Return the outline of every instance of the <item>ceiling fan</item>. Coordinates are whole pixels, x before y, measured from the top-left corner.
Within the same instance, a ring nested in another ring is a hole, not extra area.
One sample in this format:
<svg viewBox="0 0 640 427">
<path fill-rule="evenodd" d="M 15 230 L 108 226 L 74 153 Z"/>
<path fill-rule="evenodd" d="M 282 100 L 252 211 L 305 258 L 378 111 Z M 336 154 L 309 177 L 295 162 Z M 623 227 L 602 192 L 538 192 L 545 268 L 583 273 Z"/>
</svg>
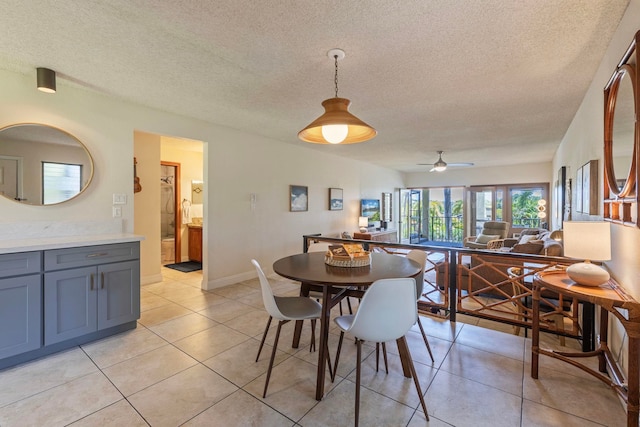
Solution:
<svg viewBox="0 0 640 427">
<path fill-rule="evenodd" d="M 437 151 L 439 158 L 434 164 L 417 164 L 422 165 L 433 166 L 429 172 L 441 172 L 445 171 L 449 167 L 466 167 L 475 165 L 469 162 L 459 163 L 447 163 L 442 160 L 443 151 Z"/>
</svg>

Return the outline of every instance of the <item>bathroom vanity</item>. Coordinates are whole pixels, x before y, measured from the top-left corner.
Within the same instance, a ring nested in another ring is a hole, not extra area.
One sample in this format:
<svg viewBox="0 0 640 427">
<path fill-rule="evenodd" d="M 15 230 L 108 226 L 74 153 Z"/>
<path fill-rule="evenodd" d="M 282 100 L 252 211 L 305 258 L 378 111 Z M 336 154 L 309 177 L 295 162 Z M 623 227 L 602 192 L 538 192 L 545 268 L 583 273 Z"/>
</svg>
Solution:
<svg viewBox="0 0 640 427">
<path fill-rule="evenodd" d="M 140 314 L 140 237 L 123 234 L 95 236 L 73 236 L 65 238 L 27 239 L 22 241 L 0 242 L 0 369 L 110 335 L 135 328 Z"/>
</svg>

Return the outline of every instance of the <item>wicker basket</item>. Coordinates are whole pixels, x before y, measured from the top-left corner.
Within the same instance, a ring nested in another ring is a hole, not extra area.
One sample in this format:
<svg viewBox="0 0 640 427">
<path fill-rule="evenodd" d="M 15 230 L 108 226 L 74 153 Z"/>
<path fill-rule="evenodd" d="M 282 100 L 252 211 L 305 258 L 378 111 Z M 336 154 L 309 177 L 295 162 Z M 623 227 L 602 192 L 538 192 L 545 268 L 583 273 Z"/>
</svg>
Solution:
<svg viewBox="0 0 640 427">
<path fill-rule="evenodd" d="M 353 258 L 347 257 L 332 256 L 326 255 L 325 258 L 325 264 L 332 266 L 341 267 L 360 267 L 369 266 L 371 263 L 371 254 L 367 252 L 367 255 Z"/>
</svg>

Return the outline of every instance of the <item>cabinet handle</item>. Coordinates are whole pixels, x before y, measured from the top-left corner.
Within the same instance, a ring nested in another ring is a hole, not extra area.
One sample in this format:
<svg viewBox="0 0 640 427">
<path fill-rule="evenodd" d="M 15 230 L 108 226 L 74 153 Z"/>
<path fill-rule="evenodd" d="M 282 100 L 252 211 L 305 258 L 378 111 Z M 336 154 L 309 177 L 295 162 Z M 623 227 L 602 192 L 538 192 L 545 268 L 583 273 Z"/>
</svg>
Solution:
<svg viewBox="0 0 640 427">
<path fill-rule="evenodd" d="M 101 272 L 101 289 L 104 289 L 104 272 Z"/>
<path fill-rule="evenodd" d="M 94 290 L 94 277 L 93 273 L 91 273 L 90 278 L 90 290 Z"/>
<path fill-rule="evenodd" d="M 89 254 L 88 253 L 87 258 L 93 258 L 103 256 L 105 256 L 109 254 L 105 252 L 102 253 L 95 253 Z"/>
</svg>

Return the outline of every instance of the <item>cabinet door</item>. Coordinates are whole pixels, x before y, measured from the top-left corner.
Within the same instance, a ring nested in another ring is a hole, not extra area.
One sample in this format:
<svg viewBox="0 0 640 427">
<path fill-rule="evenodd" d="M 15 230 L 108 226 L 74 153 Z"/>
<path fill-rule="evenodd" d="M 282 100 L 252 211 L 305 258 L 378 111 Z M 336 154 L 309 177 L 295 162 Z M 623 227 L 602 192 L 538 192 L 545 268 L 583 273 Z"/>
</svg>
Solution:
<svg viewBox="0 0 640 427">
<path fill-rule="evenodd" d="M 45 324 L 44 344 L 49 345 L 96 331 L 97 327 L 97 292 L 98 283 L 96 275 L 97 267 L 84 267 L 75 269 L 46 273 L 44 281 L 44 308 Z"/>
<path fill-rule="evenodd" d="M 0 359 L 40 348 L 42 344 L 42 314 L 41 305 L 42 301 L 41 276 L 38 274 L 8 279 L 0 279 Z"/>
<path fill-rule="evenodd" d="M 140 270 L 138 261 L 130 261 L 126 262 L 103 265 L 98 267 L 98 272 L 100 279 L 99 283 L 98 312 L 98 329 L 102 329 L 122 324 L 127 322 L 134 321 L 140 317 Z"/>
</svg>

